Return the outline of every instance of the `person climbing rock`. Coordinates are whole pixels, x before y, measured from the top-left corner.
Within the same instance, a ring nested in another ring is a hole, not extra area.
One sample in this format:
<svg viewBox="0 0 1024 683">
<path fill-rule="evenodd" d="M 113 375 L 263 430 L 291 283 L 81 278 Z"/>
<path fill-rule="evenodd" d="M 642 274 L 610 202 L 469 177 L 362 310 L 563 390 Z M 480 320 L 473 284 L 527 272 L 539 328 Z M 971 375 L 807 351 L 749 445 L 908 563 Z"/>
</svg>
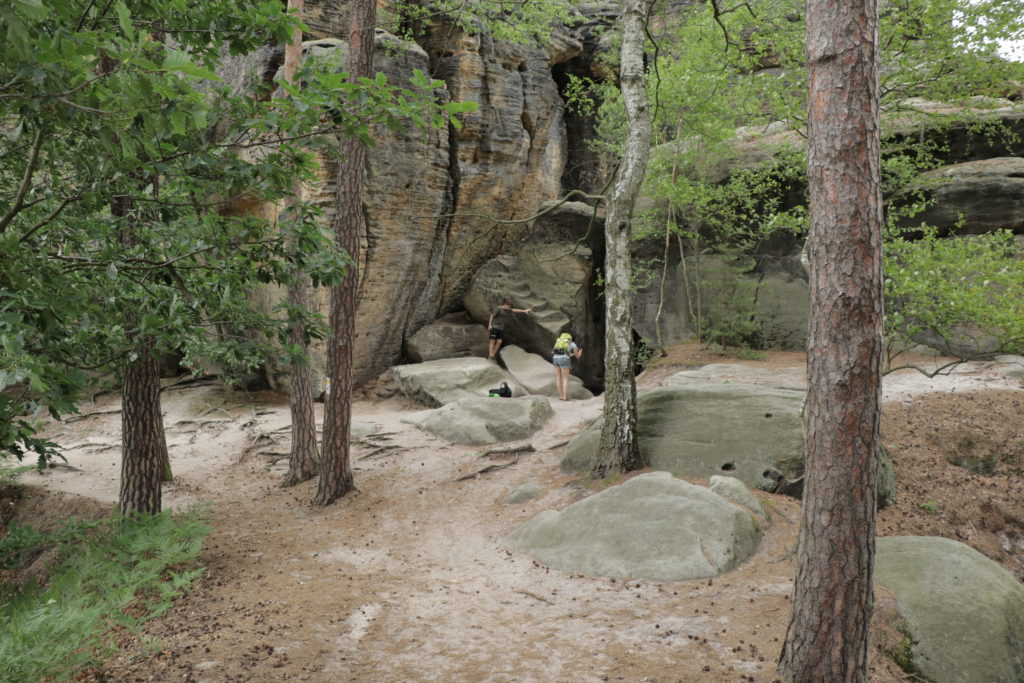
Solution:
<svg viewBox="0 0 1024 683">
<path fill-rule="evenodd" d="M 573 340 L 570 333 L 562 333 L 556 341 L 553 350 L 552 361 L 556 371 L 556 385 L 559 393 L 560 399 L 564 401 L 568 400 L 568 393 L 569 377 L 572 359 L 581 357 L 583 351 Z"/>
<path fill-rule="evenodd" d="M 503 336 L 504 328 L 508 318 L 511 313 L 520 313 L 528 315 L 532 313 L 532 308 L 522 309 L 517 309 L 513 308 L 511 299 L 506 297 L 501 304 L 495 310 L 490 317 L 488 324 L 489 336 L 489 343 L 488 360 L 495 360 L 498 352 L 503 342 Z"/>
</svg>

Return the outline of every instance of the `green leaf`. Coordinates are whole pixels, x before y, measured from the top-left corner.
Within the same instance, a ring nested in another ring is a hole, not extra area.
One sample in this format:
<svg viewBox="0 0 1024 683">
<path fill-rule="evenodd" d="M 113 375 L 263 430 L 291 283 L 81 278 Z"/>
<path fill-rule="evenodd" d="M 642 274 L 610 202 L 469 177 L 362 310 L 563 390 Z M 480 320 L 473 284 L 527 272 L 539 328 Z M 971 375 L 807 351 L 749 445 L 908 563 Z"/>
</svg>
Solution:
<svg viewBox="0 0 1024 683">
<path fill-rule="evenodd" d="M 16 0 L 17 6 L 26 17 L 33 20 L 42 20 L 49 16 L 50 10 L 39 0 Z"/>
</svg>

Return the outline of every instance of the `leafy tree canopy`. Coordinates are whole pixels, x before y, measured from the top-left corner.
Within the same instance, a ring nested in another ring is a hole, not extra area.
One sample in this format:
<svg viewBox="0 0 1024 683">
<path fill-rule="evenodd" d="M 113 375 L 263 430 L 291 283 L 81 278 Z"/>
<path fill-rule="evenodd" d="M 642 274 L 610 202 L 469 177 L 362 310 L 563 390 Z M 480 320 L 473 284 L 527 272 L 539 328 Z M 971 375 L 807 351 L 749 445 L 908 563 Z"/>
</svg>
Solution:
<svg viewBox="0 0 1024 683">
<path fill-rule="evenodd" d="M 316 151 L 331 153 L 336 136 L 358 136 L 369 141 L 372 125 L 436 125 L 472 105 L 460 103 L 435 104 L 434 91 L 441 83 L 415 73 L 408 88 L 389 84 L 382 74 L 350 84 L 341 66 L 327 58 L 307 61 L 301 89 L 252 79 L 256 89 L 238 93 L 218 78 L 216 69 L 224 60 L 288 38 L 296 23 L 277 2 L 212 3 L 195 0 L 120 0 L 104 3 L 69 0 L 15 0 L 0 11 L 0 168 L 0 453 L 53 455 L 53 446 L 35 437 L 34 417 L 46 409 L 55 416 L 73 410 L 78 391 L 88 379 L 136 358 L 142 339 L 155 341 L 157 351 L 184 352 L 187 363 L 214 362 L 228 369 L 254 367 L 268 351 L 251 332 L 263 329 L 265 339 L 281 337 L 288 320 L 255 312 L 246 298 L 255 283 L 286 282 L 295 263 L 317 283 L 332 283 L 344 274 L 345 259 L 319 230 L 314 208 L 299 206 L 280 231 L 268 229 L 268 223 L 231 207 L 279 200 L 300 180 L 312 178 Z M 270 98 L 273 87 L 284 87 L 289 97 Z M 285 232 L 294 232 L 296 248 L 286 248 Z M 318 326 L 308 319 L 306 328 L 316 335 Z M 291 317 L 309 314 L 289 309 Z"/>
</svg>

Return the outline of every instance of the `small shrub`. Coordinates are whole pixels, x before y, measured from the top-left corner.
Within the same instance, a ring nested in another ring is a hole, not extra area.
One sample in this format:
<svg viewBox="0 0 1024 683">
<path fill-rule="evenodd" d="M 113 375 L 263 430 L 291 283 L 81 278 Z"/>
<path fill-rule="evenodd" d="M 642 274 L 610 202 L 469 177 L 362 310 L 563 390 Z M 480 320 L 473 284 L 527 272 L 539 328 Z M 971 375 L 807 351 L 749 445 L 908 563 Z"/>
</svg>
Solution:
<svg viewBox="0 0 1024 683">
<path fill-rule="evenodd" d="M 983 475 L 991 475 L 1000 463 L 1001 459 L 996 449 L 988 438 L 966 431 L 958 431 L 952 438 L 945 442 L 947 445 L 944 454 L 944 459 L 951 464 L 962 467 L 976 474 Z"/>
</svg>

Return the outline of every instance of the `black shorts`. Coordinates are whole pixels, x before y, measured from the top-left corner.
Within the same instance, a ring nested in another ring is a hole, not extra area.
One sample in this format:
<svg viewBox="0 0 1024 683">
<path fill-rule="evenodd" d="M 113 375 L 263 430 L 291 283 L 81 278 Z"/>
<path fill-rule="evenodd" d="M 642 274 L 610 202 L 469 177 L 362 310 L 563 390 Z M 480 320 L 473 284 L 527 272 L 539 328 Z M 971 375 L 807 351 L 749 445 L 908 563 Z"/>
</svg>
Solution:
<svg viewBox="0 0 1024 683">
<path fill-rule="evenodd" d="M 491 327 L 489 331 L 489 335 L 490 339 L 494 339 L 499 340 L 503 339 L 503 330 L 501 329 Z"/>
</svg>

